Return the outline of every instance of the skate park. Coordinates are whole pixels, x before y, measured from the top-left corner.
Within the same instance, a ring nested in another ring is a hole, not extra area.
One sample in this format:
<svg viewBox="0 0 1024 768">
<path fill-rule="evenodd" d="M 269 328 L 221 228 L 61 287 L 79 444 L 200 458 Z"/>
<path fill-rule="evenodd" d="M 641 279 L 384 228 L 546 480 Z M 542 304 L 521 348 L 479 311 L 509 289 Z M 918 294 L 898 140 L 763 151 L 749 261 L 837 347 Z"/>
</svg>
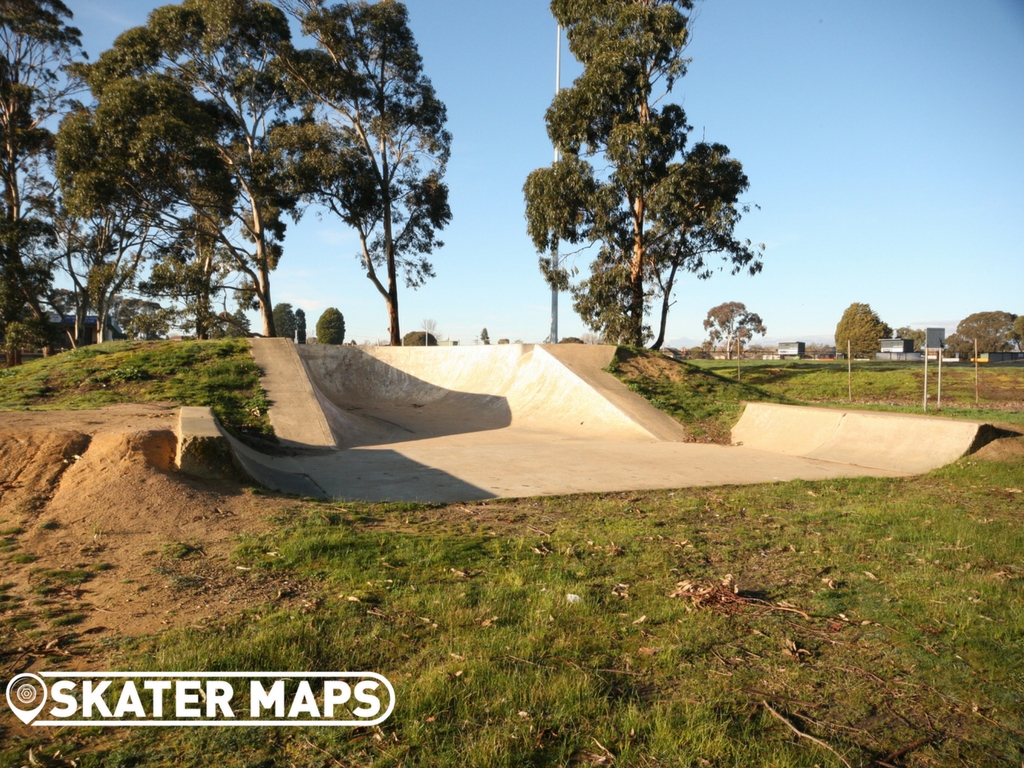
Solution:
<svg viewBox="0 0 1024 768">
<path fill-rule="evenodd" d="M 228 443 L 235 459 L 254 480 L 274 490 L 306 496 L 357 501 L 409 501 L 446 503 L 496 498 L 741 484 L 864 476 L 903 476 L 923 473 L 952 462 L 990 441 L 996 430 L 981 422 L 889 413 L 750 402 L 732 432 L 732 446 L 690 443 L 685 429 L 605 371 L 615 352 L 615 346 L 520 344 L 466 347 L 376 347 L 297 345 L 286 339 L 253 339 L 252 349 L 270 405 L 270 419 L 281 448 L 272 454 L 257 450 L 224 433 L 204 409 L 183 408 L 179 442 L 187 452 L 193 436 Z"/>
</svg>

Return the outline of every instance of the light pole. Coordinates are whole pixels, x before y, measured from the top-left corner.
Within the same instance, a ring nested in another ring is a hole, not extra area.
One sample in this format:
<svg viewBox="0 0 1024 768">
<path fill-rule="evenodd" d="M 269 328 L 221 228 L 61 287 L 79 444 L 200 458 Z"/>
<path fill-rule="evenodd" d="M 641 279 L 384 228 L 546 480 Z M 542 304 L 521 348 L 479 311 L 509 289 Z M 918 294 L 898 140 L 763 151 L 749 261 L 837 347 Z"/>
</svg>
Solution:
<svg viewBox="0 0 1024 768">
<path fill-rule="evenodd" d="M 551 306 L 551 324 L 549 342 L 553 344 L 558 343 L 558 291 L 556 287 L 552 287 Z M 556 97 L 560 90 L 561 27 L 559 23 L 557 27 L 556 56 L 556 72 L 555 93 Z M 556 240 L 552 250 L 552 269 L 557 271 L 559 264 L 559 246 Z M 560 158 L 557 145 L 554 149 L 554 162 L 557 163 Z"/>
</svg>

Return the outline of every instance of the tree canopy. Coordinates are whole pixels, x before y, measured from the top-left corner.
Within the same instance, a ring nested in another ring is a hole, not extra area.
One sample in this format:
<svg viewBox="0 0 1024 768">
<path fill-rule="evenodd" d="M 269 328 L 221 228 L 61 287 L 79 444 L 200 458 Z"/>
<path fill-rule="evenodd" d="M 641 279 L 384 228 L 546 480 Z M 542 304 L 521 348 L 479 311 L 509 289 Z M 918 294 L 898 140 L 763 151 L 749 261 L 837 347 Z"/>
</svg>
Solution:
<svg viewBox="0 0 1024 768">
<path fill-rule="evenodd" d="M 853 303 L 846 310 L 837 325 L 835 335 L 837 354 L 846 354 L 849 341 L 849 350 L 853 357 L 873 357 L 880 349 L 880 340 L 892 337 L 892 328 L 882 321 L 867 303 Z"/>
<path fill-rule="evenodd" d="M 923 329 L 915 329 L 908 326 L 904 326 L 896 330 L 896 334 L 898 338 L 906 340 L 912 340 L 914 344 L 913 350 L 918 351 L 922 350 L 926 339 L 926 331 Z"/>
<path fill-rule="evenodd" d="M 316 336 L 318 344 L 332 344 L 339 345 L 344 343 L 346 329 L 343 314 L 336 308 L 330 307 L 322 313 L 316 324 Z"/>
<path fill-rule="evenodd" d="M 737 343 L 742 345 L 756 334 L 763 335 L 768 331 L 758 314 L 748 311 L 742 302 L 726 302 L 709 310 L 703 325 L 709 334 L 708 340 L 712 346 L 721 344 L 730 360 Z"/>
<path fill-rule="evenodd" d="M 647 321 L 653 299 L 661 298 L 659 331 L 653 347 L 661 347 L 675 281 L 680 269 L 706 279 L 714 271 L 706 259 L 718 252 L 734 273 L 746 268 L 752 275 L 761 270 L 760 247 L 734 238 L 734 228 L 746 210 L 737 199 L 748 187 L 748 179 L 725 145 L 700 143 L 687 153 L 686 142 L 691 129 L 681 106 L 664 102 L 677 80 L 686 73 L 689 0 L 552 0 L 551 10 L 567 32 L 570 50 L 585 68 L 573 85 L 557 94 L 545 116 L 548 133 L 561 157 L 552 166 L 531 172 L 524 187 L 528 231 L 540 255 L 540 268 L 552 287 L 572 290 L 575 308 L 588 326 L 611 340 L 640 345 L 655 337 Z M 571 286 L 571 269 L 550 257 L 560 241 L 598 248 L 587 277 Z"/>
<path fill-rule="evenodd" d="M 955 333 L 947 338 L 947 349 L 963 358 L 973 356 L 976 339 L 979 353 L 1012 351 L 1016 348 L 1021 349 L 1016 325 L 1017 315 L 1003 311 L 985 311 L 972 314 L 962 320 L 958 325 Z"/>
<path fill-rule="evenodd" d="M 48 123 L 63 110 L 74 86 L 62 75 L 78 53 L 81 32 L 68 24 L 73 14 L 61 0 L 1 0 L 0 5 L 0 188 L 0 333 L 4 333 L 9 322 L 28 323 L 14 335 L 45 340 L 48 329 L 43 299 L 52 279 L 52 268 L 45 251 L 53 245 L 52 214 L 55 208 L 54 190 L 48 170 L 53 158 L 54 142 Z"/>
<path fill-rule="evenodd" d="M 443 245 L 437 234 L 451 221 L 447 187 L 443 180 L 450 153 L 451 137 L 446 129 L 447 111 L 425 74 L 404 3 L 386 0 L 372 4 L 360 1 L 329 5 L 321 0 L 297 0 L 303 31 L 314 39 L 317 49 L 292 51 L 285 61 L 296 91 L 306 100 L 309 118 L 287 132 L 286 143 L 296 162 L 298 184 L 307 200 L 319 203 L 356 230 L 361 246 L 358 256 L 371 283 L 384 300 L 389 320 L 390 344 L 401 344 L 398 285 L 401 277 L 408 288 L 417 288 L 435 274 L 428 256 Z"/>
<path fill-rule="evenodd" d="M 269 278 L 281 258 L 285 226 L 282 215 L 297 208 L 284 153 L 271 136 L 288 122 L 293 104 L 276 53 L 291 40 L 287 18 L 278 7 L 260 0 L 187 0 L 180 5 L 163 6 L 150 13 L 147 24 L 124 32 L 96 63 L 78 68 L 97 101 L 93 108 L 83 108 L 66 118 L 60 134 L 58 173 L 70 208 L 88 213 L 127 199 L 144 204 L 149 215 L 160 218 L 162 227 L 179 235 L 178 255 L 187 252 L 202 265 L 207 281 L 216 273 L 218 258 L 243 279 L 232 287 L 241 292 L 244 305 L 251 297 L 262 313 L 263 335 L 275 336 Z"/>
</svg>

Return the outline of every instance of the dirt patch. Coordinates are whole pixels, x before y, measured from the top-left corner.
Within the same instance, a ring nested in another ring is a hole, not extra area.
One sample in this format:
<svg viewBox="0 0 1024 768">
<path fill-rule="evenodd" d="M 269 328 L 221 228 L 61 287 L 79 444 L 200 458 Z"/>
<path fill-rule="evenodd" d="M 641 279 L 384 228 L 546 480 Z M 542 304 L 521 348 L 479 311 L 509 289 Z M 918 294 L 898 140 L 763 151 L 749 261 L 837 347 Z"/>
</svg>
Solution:
<svg viewBox="0 0 1024 768">
<path fill-rule="evenodd" d="M 991 441 L 973 454 L 973 458 L 981 460 L 1002 463 L 1009 463 L 1024 464 L 1024 436 L 1017 435 L 1004 437 Z"/>
<path fill-rule="evenodd" d="M 302 600 L 302 589 L 238 567 L 228 559 L 240 535 L 268 529 L 267 517 L 281 512 L 291 503 L 226 481 L 202 481 L 174 471 L 176 407 L 158 406 L 117 406 L 96 411 L 4 413 L 0 419 L 0 544 L 4 583 L 0 587 L 0 624 L 13 635 L 7 647 L 42 648 L 57 638 L 49 653 L 74 636 L 136 636 L 228 615 L 265 601 Z"/>
<path fill-rule="evenodd" d="M 673 360 L 652 354 L 638 355 L 626 350 L 621 349 L 616 353 L 619 363 L 617 370 L 619 374 L 631 379 L 638 378 L 645 378 L 655 380 L 666 379 L 672 382 L 682 382 L 686 377 L 686 368 Z"/>
</svg>

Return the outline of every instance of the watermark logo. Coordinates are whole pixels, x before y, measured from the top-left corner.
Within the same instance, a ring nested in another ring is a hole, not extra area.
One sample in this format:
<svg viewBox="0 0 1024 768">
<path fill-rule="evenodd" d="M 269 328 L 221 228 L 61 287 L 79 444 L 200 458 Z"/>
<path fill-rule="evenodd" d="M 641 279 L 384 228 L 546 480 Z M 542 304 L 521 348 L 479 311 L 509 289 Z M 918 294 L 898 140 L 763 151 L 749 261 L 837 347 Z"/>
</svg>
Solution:
<svg viewBox="0 0 1024 768">
<path fill-rule="evenodd" d="M 179 672 L 44 672 L 19 674 L 10 680 L 5 691 L 8 707 L 24 724 L 39 727 L 97 726 L 371 726 L 384 722 L 394 710 L 395 692 L 388 679 L 374 672 L 260 673 L 238 672 L 183 673 Z"/>
<path fill-rule="evenodd" d="M 28 724 L 40 713 L 47 701 L 47 687 L 41 678 L 33 674 L 26 673 L 17 675 L 8 684 L 6 691 L 7 702 L 11 710 L 23 723 Z"/>
</svg>

